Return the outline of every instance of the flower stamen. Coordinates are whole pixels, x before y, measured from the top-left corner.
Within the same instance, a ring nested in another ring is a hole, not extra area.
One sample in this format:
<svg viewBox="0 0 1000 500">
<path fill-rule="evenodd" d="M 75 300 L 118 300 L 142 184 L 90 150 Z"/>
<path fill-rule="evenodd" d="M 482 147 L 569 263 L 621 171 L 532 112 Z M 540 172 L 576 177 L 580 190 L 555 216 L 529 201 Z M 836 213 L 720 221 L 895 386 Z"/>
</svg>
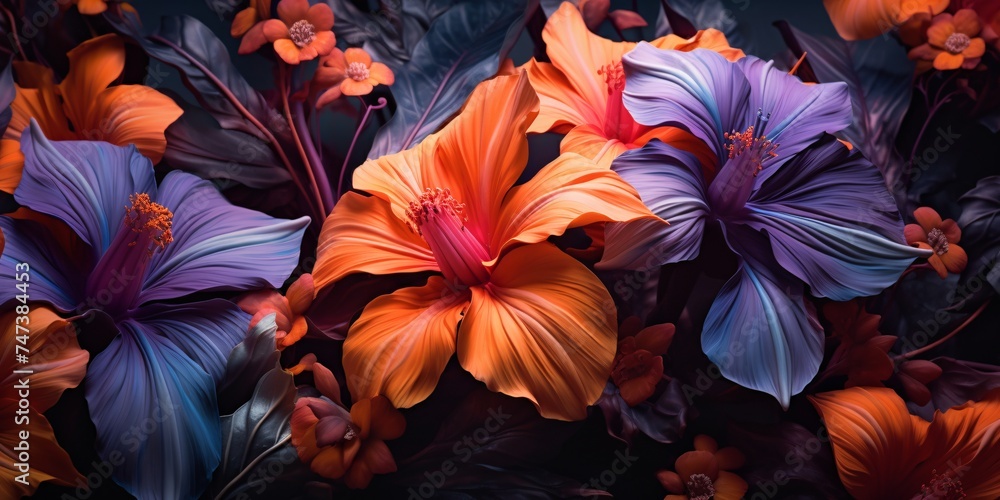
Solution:
<svg viewBox="0 0 1000 500">
<path fill-rule="evenodd" d="M 427 189 L 417 200 L 410 202 L 409 207 L 405 212 L 408 226 L 423 238 L 432 252 L 443 275 L 450 281 L 459 285 L 471 286 L 487 282 L 490 274 L 482 263 L 490 258 L 487 248 L 464 226 L 468 219 L 465 213 L 465 205 L 454 198 L 448 188 Z"/>
<path fill-rule="evenodd" d="M 942 255 L 948 252 L 949 246 L 947 238 L 943 231 L 938 228 L 932 228 L 927 234 L 927 242 L 934 250 L 937 255 Z"/>
<path fill-rule="evenodd" d="M 710 477 L 704 474 L 698 473 L 690 476 L 686 484 L 689 500 L 710 500 L 716 493 L 714 484 Z"/>
<path fill-rule="evenodd" d="M 362 82 L 368 80 L 370 76 L 370 70 L 363 62 L 351 62 L 346 69 L 346 76 L 355 81 Z"/>
<path fill-rule="evenodd" d="M 960 54 L 967 48 L 968 48 L 971 42 L 971 38 L 967 35 L 962 33 L 952 33 L 946 40 L 944 44 L 944 48 L 953 54 Z"/>
<path fill-rule="evenodd" d="M 301 48 L 310 44 L 316 37 L 316 31 L 314 25 L 306 20 L 298 20 L 288 29 L 289 37 L 295 45 Z"/>
<path fill-rule="evenodd" d="M 127 245 L 133 248 L 144 235 L 149 243 L 146 249 L 150 256 L 158 249 L 162 249 L 173 241 L 172 230 L 172 223 L 173 215 L 171 211 L 162 205 L 152 202 L 148 194 L 144 193 L 136 193 L 129 197 L 131 205 L 126 208 L 125 223 L 134 233 L 145 233 L 131 242 Z"/>
</svg>

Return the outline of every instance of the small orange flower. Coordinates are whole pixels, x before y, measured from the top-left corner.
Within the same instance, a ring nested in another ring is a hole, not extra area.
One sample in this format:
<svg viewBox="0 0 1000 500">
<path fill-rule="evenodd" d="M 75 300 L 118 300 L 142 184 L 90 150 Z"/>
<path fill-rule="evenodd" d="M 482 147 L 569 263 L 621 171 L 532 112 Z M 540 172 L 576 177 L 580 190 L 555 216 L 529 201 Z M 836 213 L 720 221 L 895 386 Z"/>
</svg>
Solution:
<svg viewBox="0 0 1000 500">
<path fill-rule="evenodd" d="M 742 467 L 745 461 L 744 454 L 734 447 L 719 449 L 716 441 L 707 435 L 697 435 L 694 441 L 695 451 L 686 452 L 675 461 L 674 468 L 676 472 L 663 470 L 657 473 L 657 477 L 663 486 L 669 493 L 664 500 L 683 500 L 692 499 L 739 500 L 749 488 L 747 482 L 730 471 Z"/>
<path fill-rule="evenodd" d="M 268 41 L 273 42 L 275 51 L 286 63 L 294 65 L 328 54 L 333 50 L 336 40 L 332 28 L 334 24 L 334 15 L 329 5 L 322 3 L 310 6 L 308 0 L 280 0 L 277 9 L 279 19 L 271 19 L 264 22 L 263 33 Z"/>
<path fill-rule="evenodd" d="M 319 89 L 327 89 L 320 96 L 316 104 L 318 109 L 337 99 L 342 95 L 357 96 L 368 95 L 376 85 L 392 85 L 394 81 L 394 75 L 391 69 L 383 63 L 373 62 L 369 54 L 361 48 L 348 48 L 345 52 L 335 48 L 326 56 L 321 59 L 321 63 L 314 77 L 315 82 Z"/>
<path fill-rule="evenodd" d="M 308 368 L 313 372 L 315 384 L 324 397 L 303 397 L 296 402 L 291 421 L 291 439 L 302 462 L 310 466 L 312 471 L 326 478 L 335 479 L 343 478 L 348 487 L 358 489 L 367 487 L 374 475 L 396 472 L 396 463 L 384 441 L 398 438 L 403 434 L 406 424 L 404 417 L 383 395 L 356 402 L 349 411 L 341 403 L 339 385 L 330 370 L 318 363 L 310 362 Z"/>
<path fill-rule="evenodd" d="M 276 315 L 275 319 L 278 329 L 276 336 L 276 347 L 281 350 L 292 345 L 302 338 L 308 332 L 308 325 L 303 315 L 311 304 L 314 297 L 314 288 L 311 274 L 303 274 L 291 285 L 284 296 L 273 290 L 264 290 L 248 293 L 236 302 L 242 310 L 253 315 L 250 325 L 251 329 L 262 319 L 272 313 Z"/>
<path fill-rule="evenodd" d="M 928 258 L 928 262 L 937 272 L 942 279 L 946 277 L 948 273 L 959 273 L 964 270 L 968 262 L 967 253 L 958 245 L 961 237 L 961 230 L 955 221 L 951 219 L 943 220 L 934 209 L 927 207 L 919 207 L 913 214 L 918 224 L 909 224 L 905 226 L 904 232 L 907 243 L 918 248 L 934 250 L 935 253 Z"/>
<path fill-rule="evenodd" d="M 927 42 L 909 51 L 909 58 L 914 60 L 933 61 L 933 67 L 939 70 L 951 70 L 960 68 L 971 69 L 977 65 L 985 52 L 985 41 L 979 35 L 981 31 L 981 25 L 977 13 L 971 9 L 960 9 L 954 15 L 947 13 L 936 16 L 927 30 Z"/>
<path fill-rule="evenodd" d="M 886 33 L 894 27 L 904 23 L 913 16 L 919 13 L 941 14 L 948 6 L 950 0 L 824 0 L 824 5 L 837 32 L 844 40 L 858 40 L 872 38 Z"/>
<path fill-rule="evenodd" d="M 270 18 L 271 0 L 251 0 L 249 5 L 234 16 L 231 28 L 231 35 L 235 38 L 243 37 L 238 52 L 240 54 L 246 54 L 254 52 L 266 43 L 267 39 L 264 35 L 263 28 L 265 21 Z"/>
<path fill-rule="evenodd" d="M 620 397 L 630 406 L 634 406 L 649 398 L 653 393 L 664 372 L 662 355 L 666 353 L 676 329 L 674 325 L 669 323 L 655 325 L 639 330 L 641 323 L 636 317 L 630 317 L 623 322 L 619 329 L 620 342 L 612 367 L 612 379 L 619 390 Z"/>
<path fill-rule="evenodd" d="M 861 386 L 882 386 L 882 382 L 892 376 L 894 367 L 888 353 L 898 337 L 887 335 L 881 335 L 878 330 L 881 316 L 866 312 L 859 300 L 853 300 L 846 302 L 830 302 L 823 307 L 824 317 L 831 322 L 833 335 L 839 338 L 840 343 L 831 357 L 828 370 L 832 373 L 847 375 L 846 387 Z"/>
</svg>

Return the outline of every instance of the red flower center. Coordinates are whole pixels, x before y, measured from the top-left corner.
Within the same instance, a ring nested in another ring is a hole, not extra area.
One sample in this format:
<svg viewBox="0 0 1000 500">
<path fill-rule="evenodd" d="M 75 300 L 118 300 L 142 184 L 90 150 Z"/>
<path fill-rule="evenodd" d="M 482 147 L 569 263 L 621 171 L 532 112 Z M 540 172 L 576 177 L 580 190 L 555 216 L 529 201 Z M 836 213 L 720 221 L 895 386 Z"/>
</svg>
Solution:
<svg viewBox="0 0 1000 500">
<path fill-rule="evenodd" d="M 346 69 L 346 75 L 353 80 L 360 82 L 367 80 L 370 76 L 370 70 L 363 62 L 351 62 Z"/>
<path fill-rule="evenodd" d="M 687 481 L 686 486 L 690 500 L 709 500 L 714 496 L 716 492 L 713 481 L 708 475 L 697 473 L 699 474 L 692 474 Z"/>
<path fill-rule="evenodd" d="M 721 214 L 729 214 L 737 212 L 743 208 L 753 189 L 754 179 L 762 169 L 763 162 L 776 156 L 777 144 L 769 140 L 763 135 L 757 135 L 757 131 L 762 131 L 770 115 L 758 110 L 756 123 L 750 126 L 743 132 L 732 131 L 723 135 L 729 143 L 725 147 L 728 152 L 728 158 L 709 188 L 709 198 L 714 210 Z"/>
<path fill-rule="evenodd" d="M 289 29 L 289 37 L 295 45 L 301 48 L 306 46 L 314 40 L 316 35 L 314 26 L 306 20 L 298 20 Z"/>
<path fill-rule="evenodd" d="M 914 500 L 921 499 L 948 500 L 955 500 L 962 499 L 967 497 L 960 480 L 952 478 L 949 473 L 939 474 L 933 469 L 931 481 L 927 484 L 921 485 L 921 492 L 914 496 Z"/>
<path fill-rule="evenodd" d="M 608 96 L 604 118 L 604 134 L 606 139 L 616 139 L 624 143 L 629 144 L 633 142 L 633 133 L 636 128 L 634 119 L 623 104 L 623 92 L 625 88 L 625 77 L 621 61 L 614 61 L 598 70 L 598 74 L 604 77 L 607 88 Z"/>
<path fill-rule="evenodd" d="M 964 51 L 970 45 L 971 41 L 970 37 L 968 35 L 961 33 L 952 33 L 946 40 L 944 44 L 945 49 L 946 49 L 953 54 L 958 54 Z"/>
<path fill-rule="evenodd" d="M 946 236 L 943 231 L 937 228 L 932 228 L 927 234 L 927 240 L 929 245 L 933 248 L 937 255 L 942 255 L 948 252 L 949 244 Z"/>
<path fill-rule="evenodd" d="M 444 277 L 455 284 L 470 286 L 481 284 L 489 281 L 489 273 L 482 261 L 489 260 L 489 253 L 485 246 L 465 227 L 464 223 L 467 219 L 464 213 L 464 204 L 458 202 L 451 194 L 449 189 L 436 188 L 432 190 L 428 188 L 416 201 L 411 202 L 406 213 L 409 219 L 408 223 L 412 229 L 421 235 L 432 251 Z"/>
</svg>

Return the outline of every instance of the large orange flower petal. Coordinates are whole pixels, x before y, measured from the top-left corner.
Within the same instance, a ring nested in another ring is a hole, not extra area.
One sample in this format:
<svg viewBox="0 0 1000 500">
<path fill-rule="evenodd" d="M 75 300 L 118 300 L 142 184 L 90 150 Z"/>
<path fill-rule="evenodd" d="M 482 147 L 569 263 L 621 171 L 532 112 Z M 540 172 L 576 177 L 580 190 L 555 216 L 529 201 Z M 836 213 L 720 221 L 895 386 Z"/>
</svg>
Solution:
<svg viewBox="0 0 1000 500">
<path fill-rule="evenodd" d="M 614 42 L 603 38 L 591 32 L 587 27 L 578 9 L 570 3 L 564 2 L 560 7 L 548 20 L 542 34 L 546 44 L 546 50 L 553 65 L 563 73 L 573 93 L 586 99 L 591 105 L 589 110 L 579 110 L 586 113 L 585 123 L 600 123 L 605 109 L 608 95 L 604 78 L 597 72 L 607 65 L 621 60 L 622 56 L 634 48 L 637 44 Z"/>
<path fill-rule="evenodd" d="M 983 56 L 986 47 L 985 42 L 982 38 L 973 38 L 970 42 L 969 46 L 964 50 L 962 51 L 961 55 L 965 58 L 977 58 Z"/>
<path fill-rule="evenodd" d="M 374 86 L 366 81 L 360 82 L 348 78 L 343 80 L 340 84 L 339 88 L 344 95 L 357 96 L 362 96 L 371 93 L 374 88 Z"/>
<path fill-rule="evenodd" d="M 907 497 L 915 493 L 907 480 L 922 461 L 928 458 L 931 450 L 920 446 L 927 433 L 928 423 L 909 414 L 906 405 L 891 389 L 854 387 L 849 389 L 819 394 L 808 397 L 825 422 L 832 443 L 840 477 L 845 487 L 855 498 L 868 499 Z"/>
<path fill-rule="evenodd" d="M 952 21 L 952 16 L 949 14 L 945 14 L 934 19 L 927 32 L 928 42 L 932 45 L 943 49 L 947 40 L 950 36 L 955 33 L 955 27 Z"/>
<path fill-rule="evenodd" d="M 609 375 L 617 344 L 615 308 L 607 290 L 587 268 L 547 242 L 516 248 L 501 259 L 488 285 L 473 288 L 472 302 L 460 328 L 458 343 L 458 356 L 462 366 L 491 389 L 515 397 L 525 397 L 534 402 L 543 417 L 578 421 L 586 416 L 586 407 L 599 399 Z"/>
<path fill-rule="evenodd" d="M 489 241 L 491 226 L 496 220 L 502 200 L 521 174 L 527 163 L 528 154 L 527 129 L 537 114 L 539 101 L 526 75 L 519 73 L 511 76 L 499 76 L 479 84 L 458 116 L 440 131 L 437 147 L 437 168 L 452 171 L 451 176 L 458 181 L 458 185 L 437 187 L 450 187 L 455 198 L 464 205 L 468 219 L 466 226 L 481 242 Z"/>
<path fill-rule="evenodd" d="M 357 63 L 364 64 L 366 67 L 372 65 L 372 60 L 369 54 L 364 49 L 352 47 L 347 49 L 344 53 L 345 59 L 348 64 Z"/>
<path fill-rule="evenodd" d="M 73 326 L 45 307 L 33 306 L 27 318 L 27 330 L 17 330 L 14 311 L 4 316 L 0 321 L 3 326 L 3 346 L 0 350 L 0 367 L 6 375 L 0 394 L 0 398 L 7 397 L 15 399 L 14 386 L 18 377 L 12 370 L 24 367 L 35 372 L 31 378 L 31 406 L 42 413 L 56 403 L 64 390 L 75 387 L 80 383 L 86 372 L 86 365 L 89 358 L 88 352 L 80 349 Z M 28 363 L 22 366 L 16 362 L 17 345 L 27 349 Z"/>
<path fill-rule="evenodd" d="M 125 60 L 124 41 L 116 34 L 109 34 L 86 41 L 68 52 L 70 70 L 66 77 L 59 85 L 59 90 L 64 99 L 66 115 L 74 125 L 78 125 L 90 119 L 101 119 L 93 116 L 99 94 L 120 77 L 124 68 Z"/>
<path fill-rule="evenodd" d="M 936 69 L 943 71 L 957 69 L 962 66 L 965 60 L 961 54 L 951 54 L 947 52 L 942 52 L 935 57 L 933 64 Z"/>
<path fill-rule="evenodd" d="M 927 207 L 920 207 L 915 210 L 913 214 L 915 219 L 925 232 L 929 232 L 932 230 L 940 227 L 943 221 L 939 214 L 934 209 Z"/>
<path fill-rule="evenodd" d="M 731 47 L 728 42 L 725 36 L 721 31 L 710 28 L 698 31 L 693 37 L 687 39 L 671 34 L 654 40 L 650 43 L 658 48 L 685 51 L 690 51 L 699 48 L 709 49 L 718 52 L 729 60 L 734 62 L 745 56 L 744 52 L 740 49 Z"/>
<path fill-rule="evenodd" d="M 749 486 L 747 482 L 737 475 L 733 473 L 725 471 L 720 471 L 719 476 L 714 485 L 716 492 L 714 500 L 737 500 L 742 499 Z"/>
<path fill-rule="evenodd" d="M 20 149 L 19 141 L 11 139 L 2 139 L 0 142 L 0 190 L 9 193 L 13 193 L 20 181 L 23 169 L 24 157 Z"/>
<path fill-rule="evenodd" d="M 832 22 L 839 35 L 846 40 L 856 40 L 872 38 L 892 29 L 896 22 L 900 9 L 900 0 L 824 0 L 824 4 Z M 911 0 L 915 3 L 920 0 Z"/>
<path fill-rule="evenodd" d="M 332 29 L 334 25 L 334 13 L 328 4 L 324 3 L 318 3 L 309 7 L 305 19 L 314 26 L 315 32 L 324 32 Z"/>
<path fill-rule="evenodd" d="M 16 85 L 16 95 L 10 106 L 12 113 L 11 119 L 4 134 L 4 139 L 10 139 L 19 141 L 22 131 L 28 127 L 31 118 L 34 118 L 50 140 L 70 140 L 75 138 L 69 128 L 68 123 L 54 85 L 49 85 L 38 88 L 24 88 Z"/>
<path fill-rule="evenodd" d="M 603 168 L 610 169 L 611 164 L 615 158 L 630 148 L 618 139 L 607 139 L 601 129 L 593 125 L 585 124 L 574 127 L 569 131 L 560 143 L 560 153 L 575 153 L 592 160 Z"/>
<path fill-rule="evenodd" d="M 951 244 L 949 247 L 948 251 L 939 256 L 943 264 L 948 271 L 953 274 L 961 273 L 966 267 L 968 263 L 968 257 L 964 249 L 957 245 Z"/>
<path fill-rule="evenodd" d="M 351 328 L 344 343 L 343 361 L 349 389 L 355 400 L 384 394 L 397 408 L 407 408 L 422 401 L 432 393 L 448 361 L 455 352 L 456 327 L 468 302 L 468 291 L 453 290 L 443 278 L 435 276 L 430 278 L 425 286 L 404 288 L 374 300 L 365 308 L 360 317 Z"/>
<path fill-rule="evenodd" d="M 88 140 L 105 141 L 122 146 L 134 144 L 140 152 L 155 164 L 161 160 L 166 147 L 165 129 L 183 113 L 182 109 L 169 97 L 149 87 L 141 85 L 120 85 L 105 90 L 98 95 L 89 115 L 84 122 L 76 122 L 78 137 Z"/>
<path fill-rule="evenodd" d="M 235 15 L 231 27 L 230 34 L 235 38 L 241 37 L 245 34 L 256 24 L 259 19 L 258 14 L 255 8 L 251 6 L 242 10 Z"/>
<path fill-rule="evenodd" d="M 388 274 L 427 271 L 435 271 L 439 269 L 432 253 L 423 240 L 394 215 L 385 201 L 376 197 L 368 197 L 355 193 L 346 193 L 340 200 L 324 224 L 318 242 L 318 257 L 312 274 L 316 290 L 332 284 L 349 274 L 359 272 L 366 272 L 374 274 Z"/>
<path fill-rule="evenodd" d="M 588 98 L 577 93 L 561 70 L 550 63 L 537 61 L 533 59 L 523 66 L 528 77 L 540 100 L 539 114 L 531 125 L 528 131 L 532 133 L 539 133 L 551 131 L 565 133 L 572 127 L 588 123 L 599 123 L 599 113 L 603 115 L 604 109 L 595 110 Z"/>
<path fill-rule="evenodd" d="M 582 226 L 596 222 L 627 221 L 652 214 L 642 202 L 637 192 L 614 172 L 574 153 L 566 153 L 544 167 L 529 181 L 512 189 L 504 203 L 490 247 L 493 251 L 494 263 L 503 250 L 517 243 L 534 243 L 542 241 L 553 235 L 561 235 L 568 228 Z"/>
<path fill-rule="evenodd" d="M 80 13 L 84 15 L 97 15 L 103 13 L 107 8 L 106 0 L 77 0 L 77 6 Z"/>
</svg>

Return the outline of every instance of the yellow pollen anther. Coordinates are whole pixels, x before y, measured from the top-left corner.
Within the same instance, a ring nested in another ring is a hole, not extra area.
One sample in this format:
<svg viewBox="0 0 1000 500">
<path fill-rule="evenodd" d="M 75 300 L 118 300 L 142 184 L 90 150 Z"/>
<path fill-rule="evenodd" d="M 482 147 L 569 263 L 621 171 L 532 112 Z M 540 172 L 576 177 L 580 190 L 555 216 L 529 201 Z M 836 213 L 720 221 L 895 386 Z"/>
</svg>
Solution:
<svg viewBox="0 0 1000 500">
<path fill-rule="evenodd" d="M 147 193 L 137 193 L 130 196 L 130 206 L 128 206 L 124 221 L 134 232 L 147 234 L 151 241 L 150 246 L 146 249 L 151 255 L 157 248 L 162 249 L 173 240 L 171 229 L 173 214 L 169 209 L 151 200 Z M 132 241 L 128 246 L 135 246 L 138 241 Z"/>
</svg>

